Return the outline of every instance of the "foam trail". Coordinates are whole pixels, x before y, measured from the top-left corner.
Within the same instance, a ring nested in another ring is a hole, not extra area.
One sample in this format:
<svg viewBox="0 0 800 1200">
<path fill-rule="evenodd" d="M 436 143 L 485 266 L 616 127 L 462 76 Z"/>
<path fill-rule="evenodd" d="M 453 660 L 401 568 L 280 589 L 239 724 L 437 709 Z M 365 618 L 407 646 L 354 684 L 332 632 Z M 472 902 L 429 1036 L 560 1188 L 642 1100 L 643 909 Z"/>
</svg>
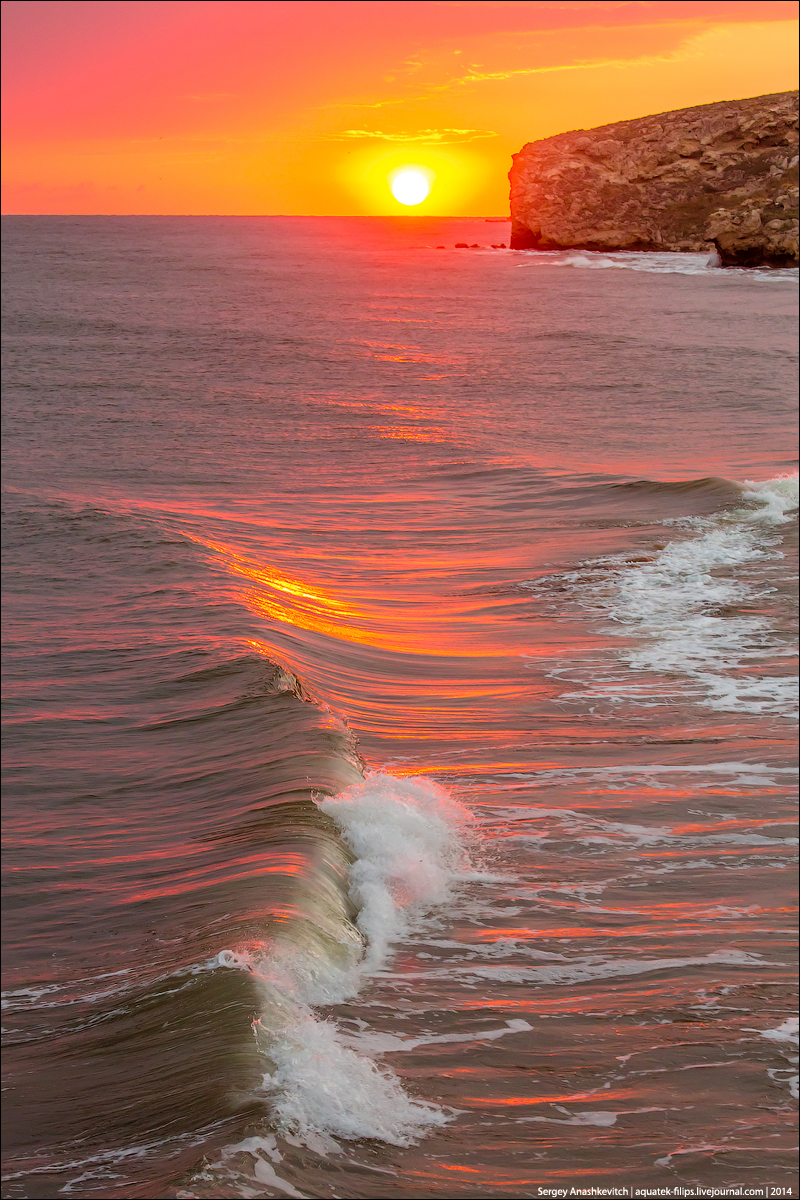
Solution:
<svg viewBox="0 0 800 1200">
<path fill-rule="evenodd" d="M 278 1176 L 272 1164 L 281 1162 L 283 1157 L 277 1147 L 275 1136 L 269 1135 L 265 1137 L 254 1136 L 245 1139 L 239 1143 L 223 1148 L 220 1162 L 214 1164 L 217 1168 L 224 1167 L 226 1160 L 237 1154 L 249 1154 L 254 1158 L 253 1177 L 260 1183 L 264 1184 L 299 1200 L 306 1200 L 305 1196 L 286 1180 Z"/>
<path fill-rule="evenodd" d="M 789 1017 L 777 1028 L 762 1030 L 747 1030 L 758 1033 L 762 1037 L 776 1043 L 787 1043 L 787 1049 L 783 1055 L 791 1065 L 789 1069 L 771 1068 L 767 1073 L 773 1082 L 781 1086 L 787 1086 L 794 1100 L 800 1098 L 800 1077 L 797 1072 L 798 1055 L 791 1052 L 797 1050 L 800 1039 L 800 1020 L 795 1017 Z"/>
<path fill-rule="evenodd" d="M 604 559 L 594 565 L 606 568 L 600 579 L 587 585 L 584 575 L 574 573 L 564 578 L 578 584 L 581 604 L 587 601 L 605 610 L 614 623 L 609 632 L 636 642 L 620 651 L 619 657 L 635 670 L 655 674 L 663 681 L 682 678 L 690 683 L 699 703 L 723 711 L 795 715 L 798 689 L 794 677 L 742 670 L 750 663 L 760 665 L 766 658 L 785 657 L 794 651 L 779 642 L 767 618 L 745 611 L 763 596 L 747 579 L 748 564 L 783 558 L 774 531 L 788 520 L 798 501 L 798 478 L 795 474 L 760 483 L 746 482 L 741 485 L 744 505 L 711 517 L 696 517 L 664 522 L 691 535 L 668 542 L 651 561 L 632 566 L 623 560 Z M 660 695 L 646 683 L 635 689 L 638 703 L 671 702 L 672 696 Z M 630 693 L 631 684 L 618 683 L 593 694 Z"/>
<path fill-rule="evenodd" d="M 788 1018 L 777 1028 L 759 1031 L 762 1037 L 772 1040 L 793 1043 L 797 1043 L 800 1039 L 800 1021 L 797 1017 Z"/>
<path fill-rule="evenodd" d="M 471 870 L 466 845 L 470 814 L 442 789 L 425 779 L 405 780 L 376 773 L 337 796 L 317 799 L 318 807 L 334 821 L 354 858 L 349 872 L 350 898 L 357 910 L 355 928 L 348 918 L 346 901 L 317 928 L 298 920 L 264 949 L 223 950 L 217 964 L 250 972 L 262 995 L 261 1014 L 255 1025 L 257 1040 L 272 1068 L 264 1074 L 263 1091 L 269 1098 L 281 1132 L 318 1146 L 320 1137 L 335 1149 L 335 1140 L 377 1139 L 399 1146 L 409 1145 L 431 1126 L 441 1126 L 451 1118 L 438 1106 L 408 1097 L 394 1071 L 348 1045 L 349 1039 L 332 1020 L 321 1020 L 313 1011 L 315 1005 L 334 1005 L 357 993 L 365 980 L 385 966 L 394 943 L 408 934 L 430 908 L 447 902 L 455 882 Z"/>
<path fill-rule="evenodd" d="M 759 484 L 745 482 L 742 495 L 755 506 L 718 517 L 695 519 L 702 536 L 668 544 L 653 563 L 624 574 L 617 618 L 628 623 L 639 622 L 648 639 L 640 649 L 624 654 L 631 666 L 671 673 L 682 672 L 698 682 L 706 692 L 704 705 L 726 711 L 774 712 L 790 715 L 796 705 L 796 682 L 790 677 L 741 678 L 734 673 L 738 666 L 776 650 L 766 620 L 749 615 L 719 616 L 715 610 L 732 606 L 743 607 L 757 596 L 751 586 L 735 574 L 735 568 L 754 561 L 782 557 L 762 531 L 764 527 L 782 525 L 798 501 L 798 478 L 796 474 Z M 723 567 L 732 568 L 726 578 L 710 573 Z"/>
<path fill-rule="evenodd" d="M 628 270 L 653 274 L 718 275 L 721 263 L 715 251 L 695 253 L 654 251 L 530 251 L 516 251 L 525 260 L 518 264 L 524 268 L 546 266 L 594 270 Z M 740 276 L 751 279 L 796 283 L 798 276 L 797 268 L 729 268 L 724 269 L 724 278 Z"/>
</svg>

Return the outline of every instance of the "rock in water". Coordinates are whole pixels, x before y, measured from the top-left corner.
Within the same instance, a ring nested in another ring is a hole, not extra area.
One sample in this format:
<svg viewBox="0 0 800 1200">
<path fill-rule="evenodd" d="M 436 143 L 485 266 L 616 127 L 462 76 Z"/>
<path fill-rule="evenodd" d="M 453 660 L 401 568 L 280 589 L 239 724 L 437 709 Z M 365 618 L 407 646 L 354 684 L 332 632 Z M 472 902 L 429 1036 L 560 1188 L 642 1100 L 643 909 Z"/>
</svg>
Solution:
<svg viewBox="0 0 800 1200">
<path fill-rule="evenodd" d="M 724 266 L 797 265 L 798 257 L 798 92 L 794 91 L 683 109 L 586 130 L 577 130 L 526 144 L 514 158 L 509 176 L 511 184 L 512 249 L 554 249 L 699 251 L 716 249 Z"/>
</svg>

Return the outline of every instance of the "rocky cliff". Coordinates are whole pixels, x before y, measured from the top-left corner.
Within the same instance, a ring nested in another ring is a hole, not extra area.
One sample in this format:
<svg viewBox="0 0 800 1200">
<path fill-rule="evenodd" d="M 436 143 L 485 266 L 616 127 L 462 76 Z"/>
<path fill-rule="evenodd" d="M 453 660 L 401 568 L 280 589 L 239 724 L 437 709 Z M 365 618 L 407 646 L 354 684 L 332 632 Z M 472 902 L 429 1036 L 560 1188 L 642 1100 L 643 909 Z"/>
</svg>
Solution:
<svg viewBox="0 0 800 1200">
<path fill-rule="evenodd" d="M 512 249 L 662 250 L 685 251 L 717 250 L 723 265 L 797 265 L 798 257 L 798 95 L 796 91 L 694 107 L 585 130 L 573 131 L 528 144 L 512 159 L 511 182 Z"/>
</svg>

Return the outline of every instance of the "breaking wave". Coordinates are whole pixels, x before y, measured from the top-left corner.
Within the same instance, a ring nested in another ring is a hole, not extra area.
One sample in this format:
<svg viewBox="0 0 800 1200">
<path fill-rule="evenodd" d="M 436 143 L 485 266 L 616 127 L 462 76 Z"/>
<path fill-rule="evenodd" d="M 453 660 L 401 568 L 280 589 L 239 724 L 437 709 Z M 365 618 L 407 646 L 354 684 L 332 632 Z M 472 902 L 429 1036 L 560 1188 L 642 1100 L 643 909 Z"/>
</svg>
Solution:
<svg viewBox="0 0 800 1200">
<path fill-rule="evenodd" d="M 589 695 L 647 705 L 672 702 L 678 693 L 716 710 L 794 716 L 797 711 L 797 680 L 788 663 L 796 658 L 794 644 L 762 610 L 776 589 L 763 583 L 771 564 L 784 559 L 779 532 L 799 503 L 797 474 L 759 483 L 701 480 L 675 484 L 641 482 L 624 486 L 633 489 L 712 489 L 723 499 L 727 490 L 734 490 L 739 503 L 713 515 L 669 519 L 662 524 L 680 533 L 651 554 L 634 559 L 610 556 L 584 565 L 583 569 L 558 576 L 580 606 L 609 619 L 608 632 L 626 641 L 617 657 L 637 674 L 630 676 L 594 672 Z M 759 584 L 749 567 L 759 564 Z M 665 689 L 665 680 L 674 681 L 673 690 Z"/>
<path fill-rule="evenodd" d="M 257 1042 L 268 1063 L 261 1090 L 269 1100 L 280 1131 L 301 1138 L 377 1139 L 399 1146 L 407 1145 L 428 1126 L 444 1124 L 449 1118 L 439 1106 L 409 1097 L 393 1071 L 352 1048 L 334 1020 L 318 1017 L 314 1007 L 336 1005 L 357 994 L 365 981 L 385 966 L 394 942 L 409 933 L 431 907 L 447 902 L 454 883 L 471 868 L 465 841 L 470 815 L 442 789 L 426 779 L 400 779 L 377 773 L 336 796 L 317 800 L 318 808 L 332 819 L 351 858 L 348 893 L 328 894 L 319 921 L 291 921 L 264 947 L 220 951 L 219 965 L 248 972 L 257 986 L 260 1010 L 255 1025 Z"/>
<path fill-rule="evenodd" d="M 583 250 L 560 250 L 556 251 L 522 251 L 528 260 L 519 265 L 527 267 L 543 265 L 560 266 L 578 269 L 598 270 L 615 269 L 660 274 L 702 275 L 719 274 L 721 267 L 716 251 L 698 253 L 631 251 L 608 252 Z M 798 268 L 765 268 L 724 268 L 725 275 L 742 274 L 748 277 L 796 282 L 798 278 Z"/>
</svg>

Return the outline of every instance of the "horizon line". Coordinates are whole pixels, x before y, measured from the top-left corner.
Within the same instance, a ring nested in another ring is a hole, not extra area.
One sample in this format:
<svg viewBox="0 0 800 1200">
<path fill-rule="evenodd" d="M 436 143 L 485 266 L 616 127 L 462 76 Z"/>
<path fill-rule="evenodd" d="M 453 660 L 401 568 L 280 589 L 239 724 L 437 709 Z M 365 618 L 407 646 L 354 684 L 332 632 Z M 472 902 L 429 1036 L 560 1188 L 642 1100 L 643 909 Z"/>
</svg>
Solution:
<svg viewBox="0 0 800 1200">
<path fill-rule="evenodd" d="M 461 215 L 398 213 L 368 214 L 302 214 L 268 213 L 112 213 L 103 212 L 69 213 L 50 212 L 36 213 L 2 212 L 0 218 L 13 217 L 70 217 L 161 218 L 180 217 L 203 218 L 208 217 L 245 218 L 320 219 L 407 219 L 474 220 L 498 223 L 511 223 L 511 215 L 502 217 L 468 216 Z"/>
</svg>

